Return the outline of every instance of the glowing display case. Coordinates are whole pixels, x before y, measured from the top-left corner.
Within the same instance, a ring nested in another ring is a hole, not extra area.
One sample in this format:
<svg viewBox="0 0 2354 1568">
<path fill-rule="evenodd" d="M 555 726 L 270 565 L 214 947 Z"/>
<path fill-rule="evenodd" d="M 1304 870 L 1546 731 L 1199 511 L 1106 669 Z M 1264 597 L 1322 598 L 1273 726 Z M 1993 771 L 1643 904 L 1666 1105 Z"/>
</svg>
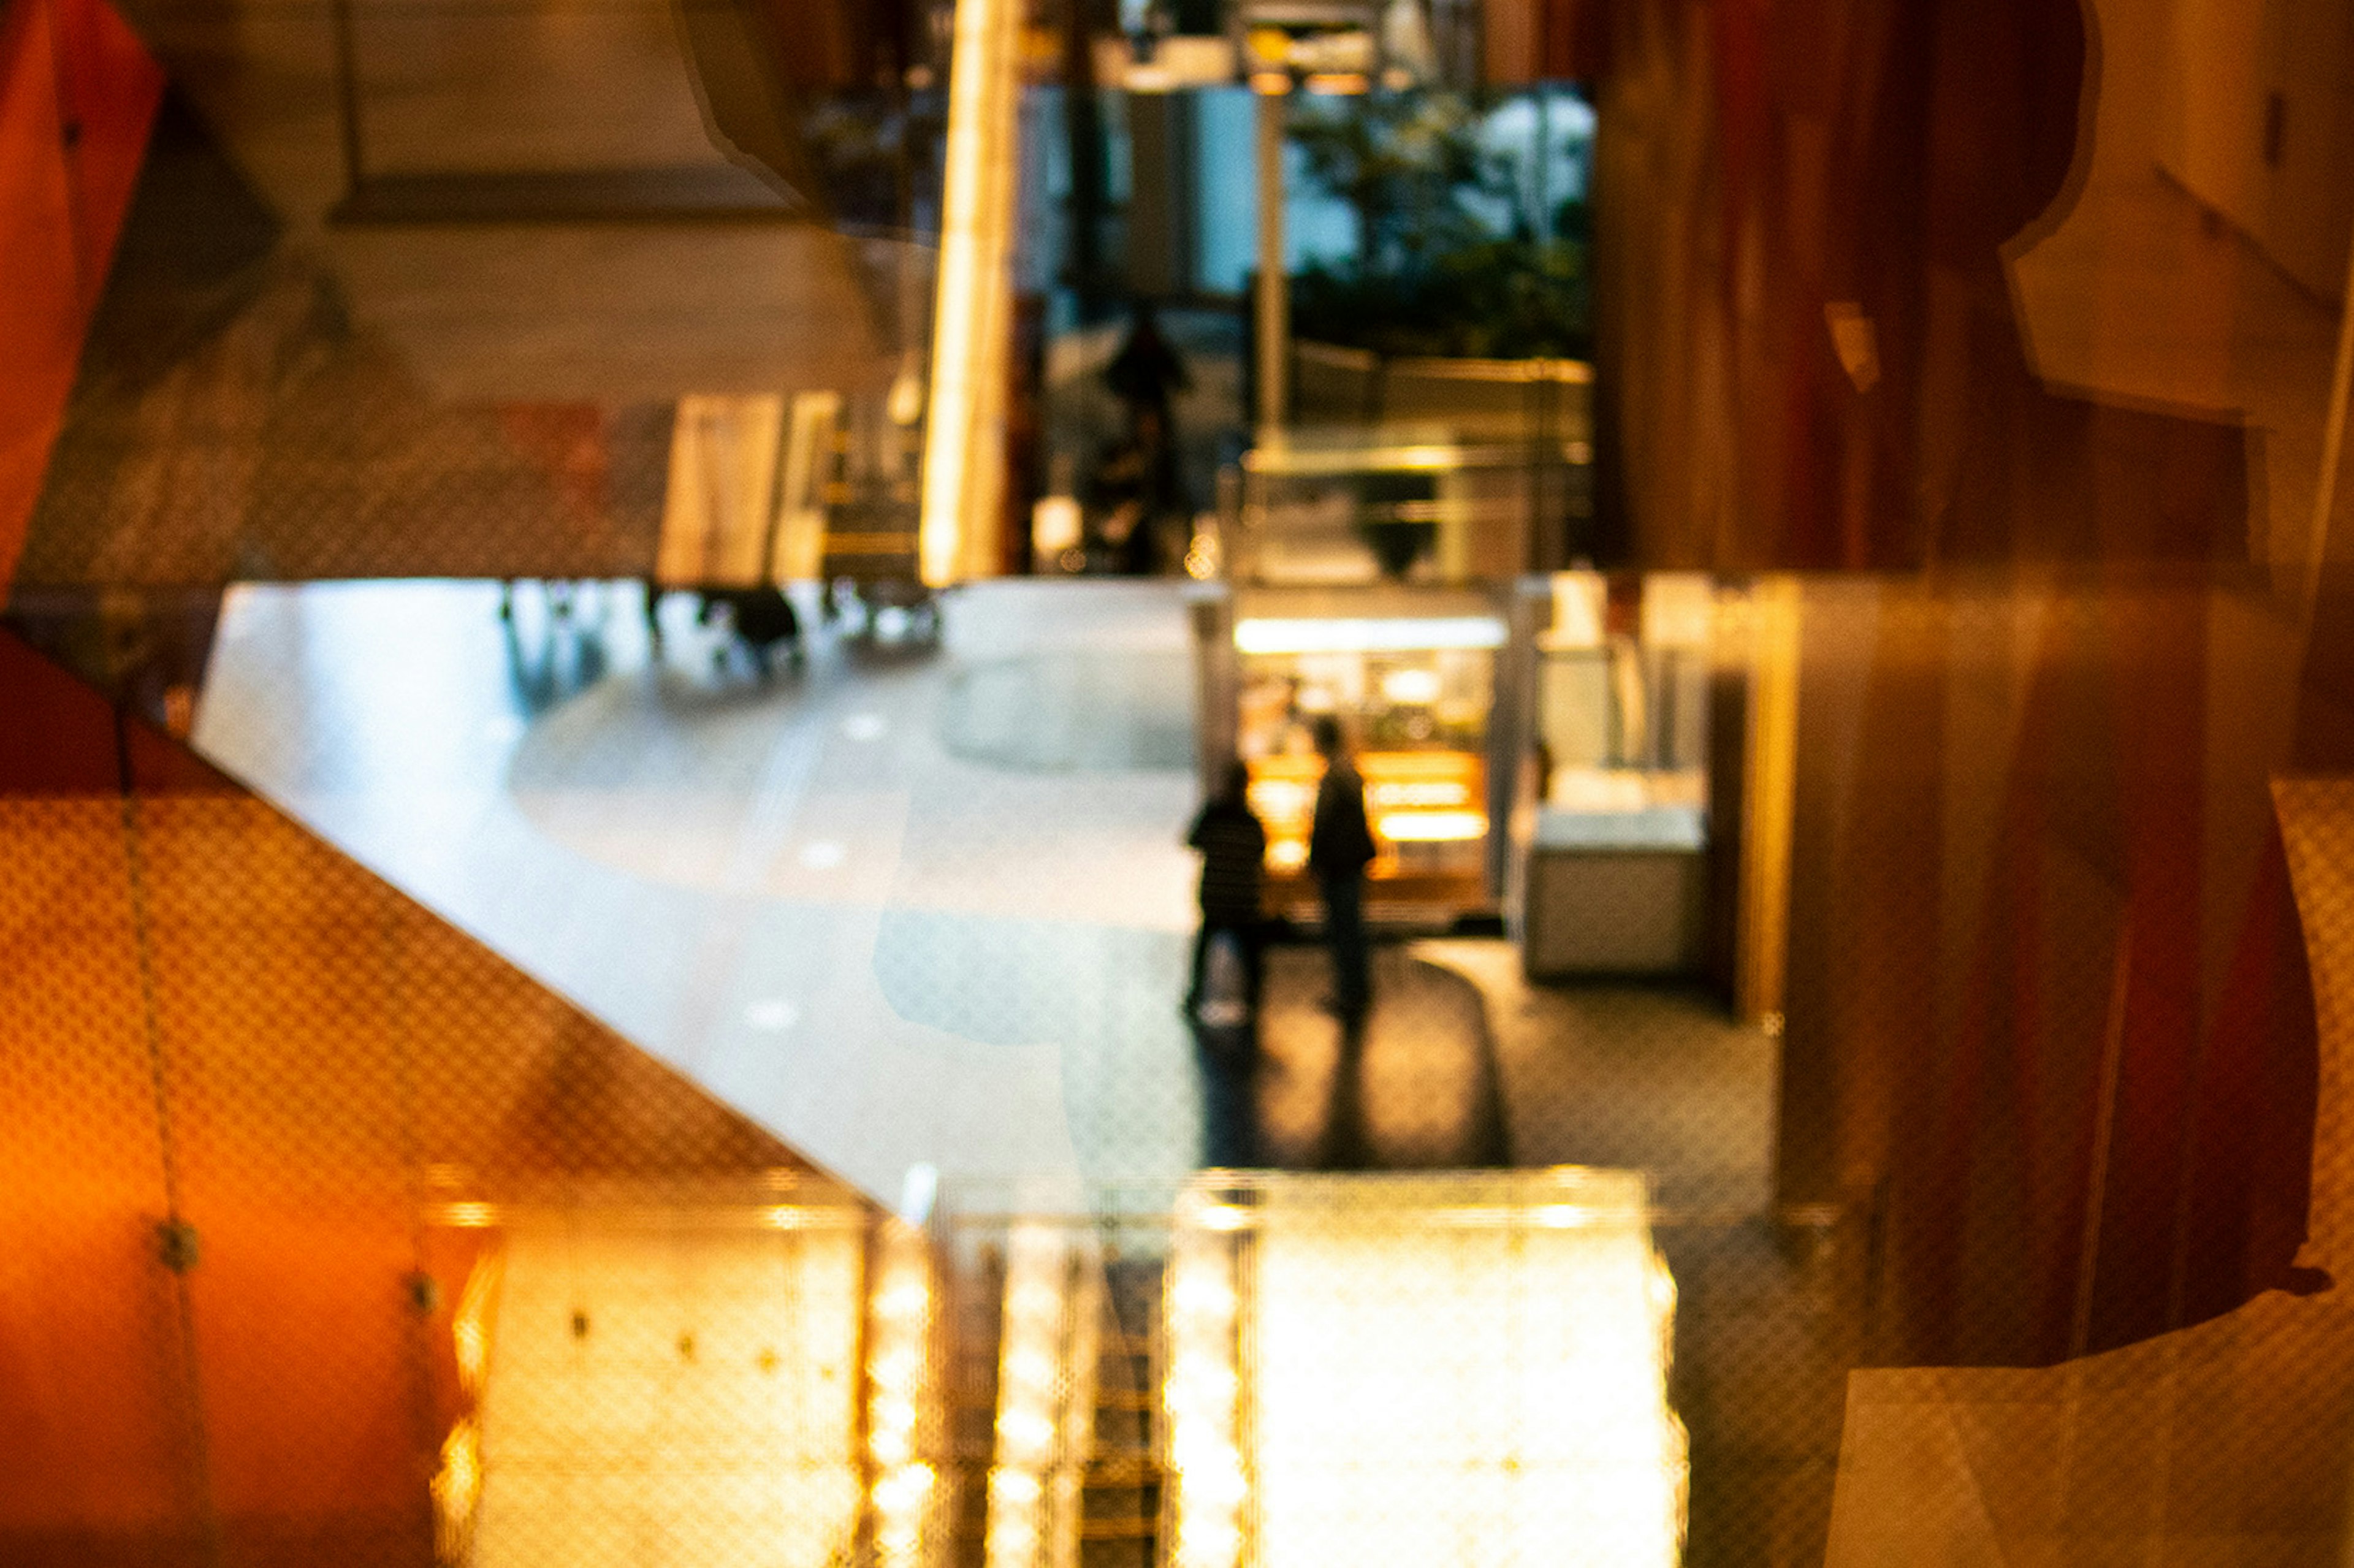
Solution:
<svg viewBox="0 0 2354 1568">
<path fill-rule="evenodd" d="M 1195 607 L 1203 683 L 1202 756 L 1205 781 L 1214 781 L 1234 758 L 1248 767 L 1251 804 L 1268 832 L 1267 904 L 1270 914 L 1313 913 L 1317 893 L 1306 872 L 1310 821 L 1324 767 L 1312 744 L 1313 723 L 1327 715 L 1341 721 L 1361 775 L 1377 856 L 1368 871 L 1368 903 L 1385 918 L 1443 922 L 1498 909 L 1505 878 L 1500 825 L 1509 813 L 1526 673 L 1515 651 L 1528 647 L 1526 633 L 1515 636 L 1516 595 L 1505 591 L 1376 589 L 1247 589 L 1206 592 Z"/>
</svg>

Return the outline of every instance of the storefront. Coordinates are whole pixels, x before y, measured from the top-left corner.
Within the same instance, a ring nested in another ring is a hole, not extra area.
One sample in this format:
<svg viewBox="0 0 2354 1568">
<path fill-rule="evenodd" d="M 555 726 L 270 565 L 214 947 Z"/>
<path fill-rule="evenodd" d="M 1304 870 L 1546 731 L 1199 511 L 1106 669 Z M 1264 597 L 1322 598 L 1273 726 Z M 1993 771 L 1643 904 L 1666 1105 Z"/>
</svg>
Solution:
<svg viewBox="0 0 2354 1568">
<path fill-rule="evenodd" d="M 1612 577 L 1571 571 L 1546 579 L 1545 624 L 1536 632 L 1529 799 L 1514 821 L 1515 923 L 1530 974 L 1692 974 L 1709 968 L 1723 847 L 1712 838 L 1712 738 L 1711 718 L 1718 694 L 1719 602 L 1742 597 L 1696 574 Z"/>
<path fill-rule="evenodd" d="M 1436 925 L 1500 913 L 1507 877 L 1502 833 L 1517 784 L 1526 671 L 1512 651 L 1529 647 L 1526 601 L 1510 589 L 1243 588 L 1210 592 L 1196 606 L 1197 649 L 1203 683 L 1203 762 L 1209 779 L 1237 758 L 1249 768 L 1251 803 L 1268 831 L 1268 906 L 1273 912 L 1313 914 L 1316 894 L 1305 870 L 1313 805 L 1323 766 L 1310 737 L 1317 718 L 1338 717 L 1354 747 L 1377 853 L 1369 874 L 1368 901 L 1378 919 Z"/>
<path fill-rule="evenodd" d="M 1304 867 L 1321 766 L 1310 738 L 1318 717 L 1338 717 L 1355 749 L 1378 855 L 1369 872 L 1368 906 L 1383 923 L 1429 929 L 1501 919 L 1519 940 L 1531 974 L 1698 975 L 1720 966 L 1736 872 L 1711 808 L 1739 787 L 1745 671 L 1723 628 L 1746 603 L 1744 592 L 1691 574 L 1615 577 L 1574 571 L 1490 588 L 1206 588 L 1195 607 L 1204 784 L 1237 758 L 1248 768 L 1251 803 L 1268 831 L 1268 911 L 1312 920 L 1317 895 Z"/>
</svg>

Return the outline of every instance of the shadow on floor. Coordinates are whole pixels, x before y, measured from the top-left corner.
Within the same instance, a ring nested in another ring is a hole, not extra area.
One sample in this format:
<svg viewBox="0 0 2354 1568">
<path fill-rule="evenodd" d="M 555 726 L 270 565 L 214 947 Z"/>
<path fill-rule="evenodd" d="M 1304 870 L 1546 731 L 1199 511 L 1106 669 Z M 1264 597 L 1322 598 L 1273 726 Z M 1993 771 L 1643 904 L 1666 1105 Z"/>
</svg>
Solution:
<svg viewBox="0 0 2354 1568">
<path fill-rule="evenodd" d="M 1494 1168 L 1511 1164 L 1495 1046 L 1479 989 L 1462 976 L 1397 948 L 1374 955 L 1374 1007 L 1360 1026 L 1347 1027 L 1322 1005 L 1329 988 L 1323 954 L 1314 948 L 1271 948 L 1255 1041 L 1248 1029 L 1195 1029 L 1196 1055 L 1203 1080 L 1204 1165 L 1329 1171 Z"/>
</svg>

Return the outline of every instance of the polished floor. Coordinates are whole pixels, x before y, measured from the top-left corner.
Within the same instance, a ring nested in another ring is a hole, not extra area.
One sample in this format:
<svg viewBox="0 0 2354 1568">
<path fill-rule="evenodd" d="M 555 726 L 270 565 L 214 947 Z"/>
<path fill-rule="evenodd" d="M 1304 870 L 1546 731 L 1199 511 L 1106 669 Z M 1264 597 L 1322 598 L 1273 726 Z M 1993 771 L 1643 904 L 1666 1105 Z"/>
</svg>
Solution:
<svg viewBox="0 0 2354 1568">
<path fill-rule="evenodd" d="M 1657 1239 L 1678 1286 L 1672 1401 L 1691 1433 L 1691 1563 L 1819 1562 L 1830 1512 L 1846 1372 L 1858 1354 L 1864 1234 L 1849 1220 L 1792 1231 L 1768 1211 L 1776 1043 L 1674 987 L 1531 986 L 1506 940 L 1456 938 L 1385 945 L 1375 957 L 1376 1010 L 1354 1038 L 1321 1010 L 1326 960 L 1312 944 L 1273 948 L 1257 1051 L 1191 1031 L 1178 1011 L 1191 938 L 1193 862 L 1178 840 L 1195 802 L 1185 590 L 1168 584 L 991 583 L 950 595 L 937 652 L 815 633 L 804 666 L 762 681 L 677 599 L 665 605 L 662 652 L 648 648 L 636 585 L 579 587 L 560 617 L 545 589 L 525 585 L 504 621 L 496 583 L 242 587 L 230 594 L 194 737 L 198 749 L 392 883 L 868 1192 L 896 1202 L 912 1166 L 935 1168 L 953 1212 L 1160 1212 L 1199 1163 L 1359 1171 L 1588 1162 L 1645 1171 L 1659 1199 Z"/>
<path fill-rule="evenodd" d="M 805 664 L 763 679 L 677 596 L 664 605 L 664 646 L 649 648 L 637 586 L 521 587 L 505 619 L 495 583 L 248 586 L 229 595 L 193 740 L 199 750 L 377 873 L 870 1192 L 896 1195 L 909 1166 L 930 1165 L 952 1181 L 1076 1194 L 1083 1188 L 1162 1188 L 1202 1161 L 1338 1167 L 1605 1163 L 1650 1170 L 1666 1202 L 1754 1214 L 1766 1202 L 1772 1043 L 1673 991 L 1531 988 L 1504 941 L 1421 942 L 1380 955 L 1381 1006 L 1362 1040 L 1347 1041 L 1320 1010 L 1323 958 L 1313 947 L 1276 951 L 1260 1060 L 1246 1083 L 1211 1073 L 1177 1007 L 1191 937 L 1193 861 L 1178 841 L 1195 802 L 1185 590 L 1169 585 L 992 584 L 951 595 L 938 652 L 814 630 Z"/>
</svg>

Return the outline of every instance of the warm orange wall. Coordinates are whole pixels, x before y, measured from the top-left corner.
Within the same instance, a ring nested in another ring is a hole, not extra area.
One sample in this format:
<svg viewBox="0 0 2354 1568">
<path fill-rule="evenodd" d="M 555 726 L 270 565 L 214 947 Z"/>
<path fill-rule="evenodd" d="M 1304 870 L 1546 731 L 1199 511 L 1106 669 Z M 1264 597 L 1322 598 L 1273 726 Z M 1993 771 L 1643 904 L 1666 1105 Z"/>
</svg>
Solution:
<svg viewBox="0 0 2354 1568">
<path fill-rule="evenodd" d="M 2065 202 L 2083 144 L 2078 115 L 2093 45 L 2079 0 L 1628 0 L 1614 8 L 1596 143 L 1597 483 L 1605 553 L 1641 567 L 1907 568 L 1922 565 L 2245 559 L 2248 489 L 2243 432 L 2234 424 L 2093 404 L 2044 387 L 2024 351 L 2003 252 Z M 1846 354 L 1830 325 L 1836 315 L 1861 328 Z"/>
<path fill-rule="evenodd" d="M 2354 768 L 2354 751 L 2296 743 L 2299 713 L 2335 705 L 2302 660 L 2294 619 L 2258 587 L 2179 573 L 2091 578 L 1820 582 L 1808 589 L 1780 1175 L 1787 1200 L 1851 1200 L 1877 1217 L 1873 1360 L 1891 1364 L 2030 1364 L 2125 1343 L 2226 1311 L 2264 1289 L 2298 1284 L 2289 1267 L 2304 1233 L 2317 1065 L 2313 1002 L 2269 787 L 2277 773 Z"/>
<path fill-rule="evenodd" d="M 1490 87 L 1507 88 L 1549 79 L 1592 80 L 1604 68 L 1607 34 L 1606 0 L 1481 0 L 1480 16 L 1483 79 Z"/>
<path fill-rule="evenodd" d="M 0 586 L 11 577 L 72 384 L 85 331 L 94 312 L 135 183 L 162 85 L 162 72 L 105 0 L 16 0 L 0 13 Z"/>
<path fill-rule="evenodd" d="M 39 725 L 52 744 L 81 755 L 81 784 L 0 787 L 0 1427 L 16 1435 L 0 1472 L 0 1562 L 197 1561 L 204 1531 L 216 1531 L 232 1563 L 428 1563 L 431 1531 L 425 1487 L 453 1413 L 449 1316 L 464 1284 L 465 1252 L 419 1238 L 419 1208 L 429 1197 L 488 1196 L 562 1176 L 704 1181 L 805 1168 L 789 1150 L 249 795 L 175 761 L 170 743 L 143 732 L 128 749 L 141 789 L 131 800 L 98 789 L 118 756 L 111 715 L 0 634 L 0 736 Z M 154 1233 L 175 1197 L 201 1238 L 201 1261 L 183 1277 L 162 1266 Z M 412 1305 L 406 1277 L 421 1267 L 440 1279 L 441 1301 L 430 1313 Z"/>
<path fill-rule="evenodd" d="M 2338 0 L 2176 0 L 2169 5 L 2141 0 L 2142 5 L 2165 12 L 2172 56 L 2167 75 L 2168 122 L 2160 154 L 2168 172 L 2199 198 L 2252 237 L 2272 260 L 2319 298 L 2337 300 L 2344 291 L 2350 225 L 2354 225 L 2354 13 Z M 2276 163 L 2264 158 L 2268 99 L 2277 94 L 2282 117 Z"/>
</svg>

